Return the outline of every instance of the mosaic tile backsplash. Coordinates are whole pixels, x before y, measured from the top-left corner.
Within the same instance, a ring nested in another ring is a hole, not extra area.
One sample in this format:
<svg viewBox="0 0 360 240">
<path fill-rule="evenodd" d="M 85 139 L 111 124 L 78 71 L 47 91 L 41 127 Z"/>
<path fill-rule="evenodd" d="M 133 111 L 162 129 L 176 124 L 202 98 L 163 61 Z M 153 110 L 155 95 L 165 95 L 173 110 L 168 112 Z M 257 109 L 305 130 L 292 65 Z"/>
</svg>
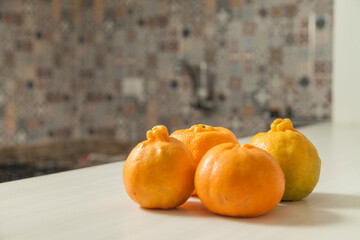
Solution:
<svg viewBox="0 0 360 240">
<path fill-rule="evenodd" d="M 0 145 L 14 145 L 57 138 L 105 137 L 127 142 L 134 142 L 144 138 L 146 130 L 156 124 L 164 124 L 172 131 L 179 128 L 186 128 L 197 122 L 228 127 L 239 137 L 266 130 L 270 121 L 275 117 L 291 117 L 295 119 L 327 119 L 331 117 L 332 37 L 333 4 L 332 0 L 154 0 L 123 0 L 119 1 L 103 0 L 2 0 L 0 7 Z M 215 104 L 214 108 L 206 110 L 194 107 L 194 86 L 191 76 L 185 70 L 175 71 L 180 61 L 185 61 L 191 66 L 199 66 L 205 62 L 212 77 L 212 89 L 209 98 Z"/>
</svg>

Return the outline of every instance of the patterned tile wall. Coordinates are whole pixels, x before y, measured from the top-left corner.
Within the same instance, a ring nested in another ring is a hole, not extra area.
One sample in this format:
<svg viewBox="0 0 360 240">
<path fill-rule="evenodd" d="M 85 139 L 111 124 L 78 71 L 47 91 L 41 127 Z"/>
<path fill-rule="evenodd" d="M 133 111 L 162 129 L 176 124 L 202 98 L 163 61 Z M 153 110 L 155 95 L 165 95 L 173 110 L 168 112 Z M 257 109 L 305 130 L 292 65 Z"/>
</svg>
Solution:
<svg viewBox="0 0 360 240">
<path fill-rule="evenodd" d="M 326 119 L 331 117 L 332 30 L 333 0 L 224 0 L 120 0 L 0 0 L 0 145 L 12 145 L 57 138 L 104 137 L 133 142 L 144 138 L 146 130 L 156 124 L 165 124 L 171 131 L 178 128 L 185 128 L 197 122 L 228 127 L 239 137 L 267 129 L 269 121 L 276 116 L 290 116 L 294 119 Z M 205 61 L 215 76 L 215 89 L 213 98 L 219 103 L 214 111 L 205 111 L 193 108 L 191 102 L 193 92 L 190 76 L 174 70 L 177 62 L 184 59 L 195 66 Z"/>
</svg>

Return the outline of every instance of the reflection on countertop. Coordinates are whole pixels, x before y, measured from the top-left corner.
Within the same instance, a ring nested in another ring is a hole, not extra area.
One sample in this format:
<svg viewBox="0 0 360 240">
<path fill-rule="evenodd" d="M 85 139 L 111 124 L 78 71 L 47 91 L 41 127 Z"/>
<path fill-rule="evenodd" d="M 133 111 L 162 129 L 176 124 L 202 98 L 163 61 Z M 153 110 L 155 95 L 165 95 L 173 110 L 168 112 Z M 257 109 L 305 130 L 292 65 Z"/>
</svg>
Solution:
<svg viewBox="0 0 360 240">
<path fill-rule="evenodd" d="M 0 148 L 0 182 L 4 182 L 42 175 L 91 166 L 117 161 L 124 160 L 132 147 L 131 143 L 118 142 L 113 140 L 104 140 L 100 139 L 88 140 L 82 139 L 80 140 L 58 141 L 51 141 L 21 146 L 7 147 Z"/>
</svg>

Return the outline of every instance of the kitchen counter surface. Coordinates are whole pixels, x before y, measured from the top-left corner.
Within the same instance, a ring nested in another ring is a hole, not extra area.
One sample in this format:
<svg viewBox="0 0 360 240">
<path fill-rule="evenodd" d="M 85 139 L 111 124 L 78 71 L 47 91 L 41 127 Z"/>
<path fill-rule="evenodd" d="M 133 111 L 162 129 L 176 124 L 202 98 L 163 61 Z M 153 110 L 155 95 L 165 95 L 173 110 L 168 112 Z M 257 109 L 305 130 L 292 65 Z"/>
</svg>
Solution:
<svg viewBox="0 0 360 240">
<path fill-rule="evenodd" d="M 302 128 L 301 130 L 314 144 L 318 149 L 322 162 L 320 181 L 312 194 L 302 201 L 280 203 L 277 208 L 265 215 L 255 218 L 235 218 L 219 216 L 211 213 L 204 208 L 197 198 L 191 198 L 186 203 L 174 210 L 148 210 L 141 208 L 126 195 L 122 182 L 122 172 L 123 162 L 116 163 L 0 184 L 0 240 L 61 239 L 187 239 L 348 239 L 360 239 L 360 126 L 344 126 L 325 123 Z M 240 143 L 248 142 L 250 138 L 241 138 Z"/>
</svg>

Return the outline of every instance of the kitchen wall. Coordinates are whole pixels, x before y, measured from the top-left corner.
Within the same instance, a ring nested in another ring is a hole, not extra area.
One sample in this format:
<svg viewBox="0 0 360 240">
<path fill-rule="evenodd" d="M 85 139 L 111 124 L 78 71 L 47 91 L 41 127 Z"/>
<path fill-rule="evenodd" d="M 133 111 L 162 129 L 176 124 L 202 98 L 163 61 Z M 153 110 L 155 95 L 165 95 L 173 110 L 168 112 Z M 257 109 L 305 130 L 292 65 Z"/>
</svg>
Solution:
<svg viewBox="0 0 360 240">
<path fill-rule="evenodd" d="M 95 137 L 111 138 L 122 141 L 133 142 L 144 138 L 146 130 L 156 124 L 165 124 L 171 131 L 178 128 L 186 128 L 198 122 L 228 127 L 239 137 L 266 130 L 270 121 L 277 116 L 291 116 L 295 121 L 329 119 L 331 115 L 332 44 L 332 25 L 333 7 L 332 0 L 217 0 L 175 1 L 169 0 L 77 1 L 67 0 L 2 0 L 0 7 L 0 145 L 13 145 L 52 139 Z M 183 59 L 196 66 L 205 61 L 216 76 L 214 98 L 217 102 L 217 108 L 212 111 L 197 110 L 191 106 L 192 86 L 190 77 L 185 74 L 174 71 L 176 63 Z"/>
<path fill-rule="evenodd" d="M 333 94 L 334 98 L 333 105 L 333 118 L 334 122 L 345 124 L 360 124 L 360 107 L 359 109 L 360 97 L 359 93 L 360 83 L 359 79 L 360 73 L 359 62 L 360 50 L 359 46 L 360 38 L 360 15 L 358 14 L 360 10 L 360 1 L 354 0 L 335 0 L 335 6 L 336 10 L 334 15 L 335 37 L 333 46 L 334 52 L 334 69 Z"/>
</svg>

